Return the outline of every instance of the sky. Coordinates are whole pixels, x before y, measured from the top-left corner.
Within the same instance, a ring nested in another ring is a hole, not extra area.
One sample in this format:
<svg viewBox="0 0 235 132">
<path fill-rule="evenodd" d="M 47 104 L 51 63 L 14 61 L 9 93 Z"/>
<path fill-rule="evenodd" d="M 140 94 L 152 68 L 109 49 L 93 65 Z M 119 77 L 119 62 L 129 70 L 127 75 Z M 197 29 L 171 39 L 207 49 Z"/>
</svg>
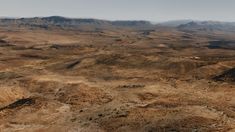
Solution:
<svg viewBox="0 0 235 132">
<path fill-rule="evenodd" d="M 231 21 L 235 22 L 235 0 L 0 0 L 0 17 L 29 17 L 60 16 L 75 18 L 93 18 L 111 20 L 148 20 L 152 22 L 160 22 L 174 20 L 190 19 L 195 20 L 208 20 L 227 21 Z"/>
</svg>

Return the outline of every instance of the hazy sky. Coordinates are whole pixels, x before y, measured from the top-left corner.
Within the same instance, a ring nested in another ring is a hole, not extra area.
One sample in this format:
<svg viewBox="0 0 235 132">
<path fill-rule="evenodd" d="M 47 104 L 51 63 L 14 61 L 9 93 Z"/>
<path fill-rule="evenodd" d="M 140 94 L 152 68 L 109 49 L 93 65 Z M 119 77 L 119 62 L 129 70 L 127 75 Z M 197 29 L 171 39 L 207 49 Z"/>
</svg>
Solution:
<svg viewBox="0 0 235 132">
<path fill-rule="evenodd" d="M 69 17 L 88 18 L 94 18 L 114 20 L 149 20 L 155 22 L 171 20 L 184 19 L 207 20 L 231 21 L 235 21 L 235 0 L 0 0 L 0 17 L 22 17 L 45 16 L 49 16 L 56 15 Z"/>
</svg>

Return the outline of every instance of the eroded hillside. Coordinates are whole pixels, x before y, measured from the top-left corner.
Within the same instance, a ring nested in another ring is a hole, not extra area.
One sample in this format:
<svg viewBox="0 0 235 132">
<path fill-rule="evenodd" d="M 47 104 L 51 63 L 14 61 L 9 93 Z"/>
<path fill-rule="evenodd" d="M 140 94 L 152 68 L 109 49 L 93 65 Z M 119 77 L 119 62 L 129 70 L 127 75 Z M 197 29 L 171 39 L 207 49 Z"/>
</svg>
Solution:
<svg viewBox="0 0 235 132">
<path fill-rule="evenodd" d="M 96 32 L 65 29 L 50 29 L 52 30 L 22 28 L 0 29 L 0 130 L 5 132 L 14 131 L 95 131 L 172 131 L 198 131 L 202 132 L 209 131 L 235 131 L 235 87 L 234 83 L 235 51 L 229 48 L 209 48 L 210 42 L 223 38 L 230 42 L 235 34 L 225 35 L 213 33 L 206 35 L 180 31 L 174 28 L 158 28 L 152 30 L 113 29 Z"/>
</svg>

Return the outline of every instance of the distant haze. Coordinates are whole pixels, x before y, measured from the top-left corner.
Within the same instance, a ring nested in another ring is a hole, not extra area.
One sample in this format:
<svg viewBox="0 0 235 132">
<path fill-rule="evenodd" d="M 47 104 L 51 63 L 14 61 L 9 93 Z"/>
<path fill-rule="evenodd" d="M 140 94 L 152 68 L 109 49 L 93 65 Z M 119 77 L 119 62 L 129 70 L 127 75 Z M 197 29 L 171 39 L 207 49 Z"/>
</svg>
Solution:
<svg viewBox="0 0 235 132">
<path fill-rule="evenodd" d="M 0 0 L 0 17 L 24 17 L 47 16 L 62 16 L 76 18 L 92 18 L 112 20 L 148 20 L 154 22 L 160 22 L 164 21 L 185 19 L 202 20 L 232 21 L 235 21 L 235 0 Z"/>
</svg>

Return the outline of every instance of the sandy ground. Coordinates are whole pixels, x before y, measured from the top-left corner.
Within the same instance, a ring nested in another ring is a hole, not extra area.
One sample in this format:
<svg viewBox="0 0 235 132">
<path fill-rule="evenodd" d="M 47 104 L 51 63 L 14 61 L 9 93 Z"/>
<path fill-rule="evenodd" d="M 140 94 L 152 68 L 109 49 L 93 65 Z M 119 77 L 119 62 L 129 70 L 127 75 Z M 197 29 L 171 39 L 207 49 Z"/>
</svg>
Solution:
<svg viewBox="0 0 235 132">
<path fill-rule="evenodd" d="M 235 50 L 223 49 L 210 49 L 206 47 L 209 41 L 219 36 L 212 37 L 192 35 L 186 39 L 181 37 L 190 34 L 174 30 L 152 32 L 148 35 L 144 35 L 140 32 L 122 30 L 106 31 L 99 33 L 72 31 L 19 30 L 10 32 L 0 29 L 0 38 L 5 41 L 0 43 L 0 131 L 5 132 L 15 131 L 20 132 L 42 131 L 49 132 L 62 132 L 66 131 L 73 132 L 81 131 L 88 132 L 92 131 L 103 132 L 110 131 L 131 132 L 155 131 L 164 132 L 216 132 L 235 131 L 235 85 L 231 73 L 221 76 L 224 72 L 235 68 Z M 227 77 L 217 79 L 215 77 Z"/>
</svg>

